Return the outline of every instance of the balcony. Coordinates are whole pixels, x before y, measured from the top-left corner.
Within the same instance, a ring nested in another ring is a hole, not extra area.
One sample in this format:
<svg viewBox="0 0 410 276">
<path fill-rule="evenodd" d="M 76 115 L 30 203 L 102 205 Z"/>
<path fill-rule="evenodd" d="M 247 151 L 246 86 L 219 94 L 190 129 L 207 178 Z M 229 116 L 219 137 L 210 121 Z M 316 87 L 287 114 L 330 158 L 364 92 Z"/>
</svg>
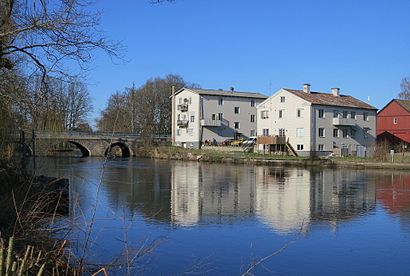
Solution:
<svg viewBox="0 0 410 276">
<path fill-rule="evenodd" d="M 187 128 L 188 126 L 188 120 L 177 120 L 177 125 L 182 128 Z"/>
<path fill-rule="evenodd" d="M 354 119 L 348 118 L 333 118 L 333 125 L 336 126 L 354 126 L 356 125 L 356 121 Z"/>
<path fill-rule="evenodd" d="M 257 138 L 257 142 L 258 144 L 273 145 L 285 145 L 286 143 L 286 137 L 284 136 L 271 135 L 269 136 L 258 136 Z"/>
<path fill-rule="evenodd" d="M 186 103 L 182 104 L 179 104 L 177 107 L 178 111 L 185 112 L 189 111 L 188 110 L 188 104 Z"/>
<path fill-rule="evenodd" d="M 201 126 L 207 126 L 220 127 L 222 124 L 221 120 L 204 119 L 202 119 L 201 122 Z"/>
</svg>

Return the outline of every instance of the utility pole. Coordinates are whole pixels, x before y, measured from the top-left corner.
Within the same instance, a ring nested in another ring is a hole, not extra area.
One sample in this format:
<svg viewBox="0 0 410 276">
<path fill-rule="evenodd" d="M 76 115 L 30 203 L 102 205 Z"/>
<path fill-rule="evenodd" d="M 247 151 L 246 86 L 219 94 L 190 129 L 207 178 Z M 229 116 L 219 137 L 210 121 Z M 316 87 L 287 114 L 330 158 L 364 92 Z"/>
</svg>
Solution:
<svg viewBox="0 0 410 276">
<path fill-rule="evenodd" d="M 131 132 L 134 133 L 135 131 L 135 108 L 134 104 L 135 100 L 135 84 L 134 81 L 131 90 L 131 108 Z"/>
<path fill-rule="evenodd" d="M 172 122 L 171 131 L 171 135 L 172 145 L 176 144 L 175 143 L 175 119 L 176 113 L 175 115 L 176 110 L 175 103 L 175 86 L 172 86 L 172 117 L 171 124 Z"/>
</svg>

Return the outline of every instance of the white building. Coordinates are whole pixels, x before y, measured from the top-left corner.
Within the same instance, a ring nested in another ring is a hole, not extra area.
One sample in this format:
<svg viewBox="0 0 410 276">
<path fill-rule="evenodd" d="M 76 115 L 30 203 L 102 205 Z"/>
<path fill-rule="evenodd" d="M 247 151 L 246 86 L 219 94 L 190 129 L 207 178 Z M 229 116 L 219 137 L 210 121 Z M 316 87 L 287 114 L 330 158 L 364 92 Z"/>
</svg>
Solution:
<svg viewBox="0 0 410 276">
<path fill-rule="evenodd" d="M 299 156 L 326 155 L 331 153 L 364 156 L 369 153 L 369 147 L 374 144 L 376 135 L 376 108 L 351 96 L 340 94 L 339 88 L 332 88 L 332 93 L 312 92 L 309 84 L 305 84 L 303 90 L 298 90 L 282 88 L 266 100 L 257 106 L 258 114 L 257 134 L 265 136 L 285 136 Z M 267 145 L 258 145 L 258 149 L 262 150 Z"/>
<path fill-rule="evenodd" d="M 172 132 L 173 144 L 189 148 L 199 148 L 202 142 L 215 139 L 219 144 L 227 139 L 237 139 L 241 137 L 245 138 L 256 135 L 256 106 L 268 97 L 258 93 L 238 92 L 232 89 L 229 91 L 201 89 L 195 89 L 181 88 L 172 98 Z"/>
</svg>

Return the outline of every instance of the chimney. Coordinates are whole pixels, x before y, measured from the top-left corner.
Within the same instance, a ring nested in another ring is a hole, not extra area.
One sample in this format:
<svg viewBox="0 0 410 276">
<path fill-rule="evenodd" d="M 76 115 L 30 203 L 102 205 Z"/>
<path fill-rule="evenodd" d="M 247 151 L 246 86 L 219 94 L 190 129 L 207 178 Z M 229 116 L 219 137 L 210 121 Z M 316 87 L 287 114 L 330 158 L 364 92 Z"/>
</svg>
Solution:
<svg viewBox="0 0 410 276">
<path fill-rule="evenodd" d="M 303 85 L 303 91 L 306 93 L 310 94 L 310 84 L 307 83 Z"/>
<path fill-rule="evenodd" d="M 231 92 L 234 92 L 234 87 L 231 86 L 230 89 Z"/>
<path fill-rule="evenodd" d="M 333 96 L 338 97 L 340 96 L 340 88 L 331 88 L 331 89 Z"/>
</svg>

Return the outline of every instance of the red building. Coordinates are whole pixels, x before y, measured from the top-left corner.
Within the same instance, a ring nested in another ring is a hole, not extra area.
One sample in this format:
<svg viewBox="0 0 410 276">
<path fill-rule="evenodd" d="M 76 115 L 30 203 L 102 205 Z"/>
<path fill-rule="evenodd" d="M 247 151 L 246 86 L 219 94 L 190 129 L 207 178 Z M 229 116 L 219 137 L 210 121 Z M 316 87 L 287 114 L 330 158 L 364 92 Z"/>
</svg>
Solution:
<svg viewBox="0 0 410 276">
<path fill-rule="evenodd" d="M 393 99 L 382 109 L 378 112 L 377 117 L 377 132 L 376 132 L 378 140 L 387 140 L 394 144 L 405 142 L 405 143 L 410 144 L 410 100 L 405 100 Z"/>
</svg>

